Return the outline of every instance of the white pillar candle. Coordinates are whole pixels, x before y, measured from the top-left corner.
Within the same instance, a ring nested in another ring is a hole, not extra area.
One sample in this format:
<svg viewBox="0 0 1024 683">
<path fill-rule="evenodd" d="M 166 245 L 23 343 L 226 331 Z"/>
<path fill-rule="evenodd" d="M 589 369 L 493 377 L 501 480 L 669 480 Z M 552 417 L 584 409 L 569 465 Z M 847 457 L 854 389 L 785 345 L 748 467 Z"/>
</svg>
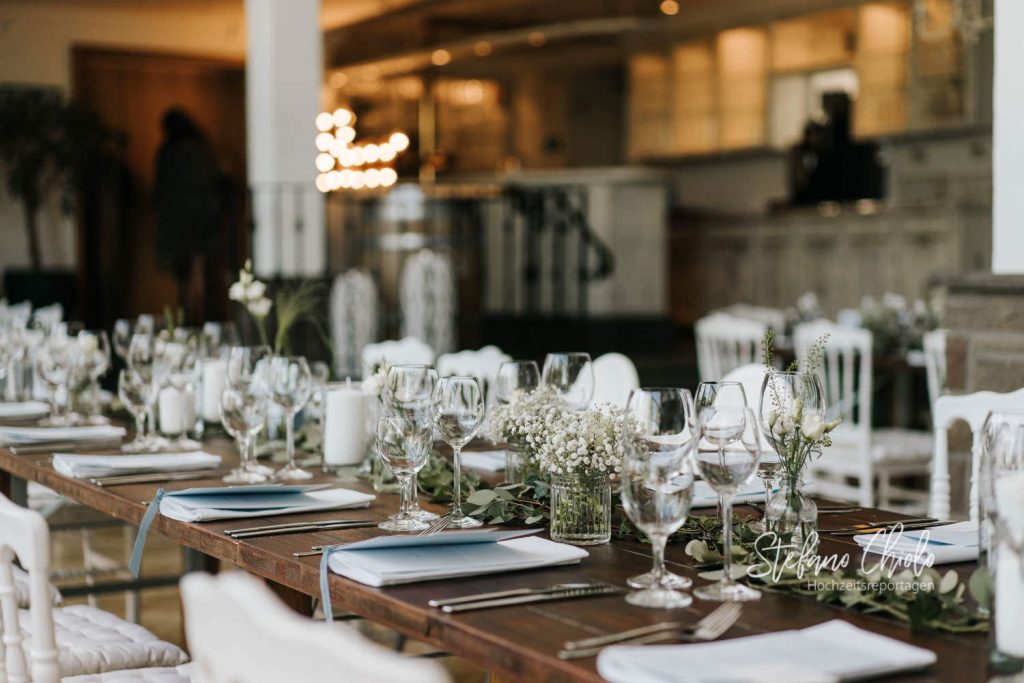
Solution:
<svg viewBox="0 0 1024 683">
<path fill-rule="evenodd" d="M 998 533 L 998 543 L 995 549 L 995 632 L 996 648 L 1000 653 L 1024 659 L 1024 553 L 1021 549 L 1024 544 L 1024 472 L 1002 473 L 995 483 L 995 500 L 997 515 L 1002 520 L 1002 527 Z"/>
<path fill-rule="evenodd" d="M 365 419 L 365 396 L 361 389 L 353 386 L 349 379 L 344 386 L 327 387 L 324 418 L 324 462 L 328 465 L 351 465 L 360 463 L 364 459 L 366 444 Z"/>
<path fill-rule="evenodd" d="M 202 367 L 202 391 L 201 414 L 205 422 L 220 423 L 220 402 L 225 384 L 226 368 L 226 363 L 225 359 L 204 359 Z"/>
<path fill-rule="evenodd" d="M 159 431 L 165 434 L 175 435 L 187 432 L 195 425 L 195 413 L 194 398 L 189 390 L 172 387 L 165 387 L 160 390 L 158 400 L 159 422 Z"/>
</svg>

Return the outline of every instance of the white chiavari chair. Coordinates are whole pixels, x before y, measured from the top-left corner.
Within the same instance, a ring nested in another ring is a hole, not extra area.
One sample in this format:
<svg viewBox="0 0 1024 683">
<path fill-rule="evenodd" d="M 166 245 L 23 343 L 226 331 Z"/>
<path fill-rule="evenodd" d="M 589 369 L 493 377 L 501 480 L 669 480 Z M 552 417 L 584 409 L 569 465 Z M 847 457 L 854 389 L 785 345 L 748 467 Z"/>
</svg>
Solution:
<svg viewBox="0 0 1024 683">
<path fill-rule="evenodd" d="M 330 321 L 336 373 L 340 376 L 356 376 L 361 368 L 360 352 L 366 345 L 376 341 L 378 332 L 378 300 L 377 289 L 373 279 L 368 273 L 358 269 L 352 269 L 336 277 L 332 286 L 330 301 Z"/>
<path fill-rule="evenodd" d="M 376 365 L 386 362 L 391 365 L 406 364 L 433 364 L 435 359 L 435 352 L 429 345 L 415 337 L 406 337 L 400 340 L 390 340 L 369 344 L 363 347 L 361 354 L 363 379 L 369 377 Z"/>
<path fill-rule="evenodd" d="M 455 345 L 455 324 L 456 302 L 455 279 L 450 257 L 430 250 L 423 250 L 405 259 L 400 278 L 400 304 L 403 336 L 412 336 L 423 340 L 439 353 L 449 352 Z"/>
<path fill-rule="evenodd" d="M 488 404 L 494 403 L 493 388 L 501 364 L 512 360 L 511 356 L 503 352 L 498 346 L 489 345 L 477 350 L 465 350 L 455 353 L 442 354 L 437 358 L 436 365 L 439 376 L 443 377 L 456 375 L 463 376 L 471 376 L 477 378 L 484 390 Z"/>
<path fill-rule="evenodd" d="M 0 683 L 55 683 L 60 680 L 73 681 L 76 676 L 116 670 L 180 666 L 189 660 L 180 648 L 160 640 L 146 629 L 88 605 L 54 607 L 52 590 L 48 580 L 50 567 L 50 536 L 46 521 L 37 512 L 19 506 L 0 495 L 0 644 Z M 17 559 L 28 573 L 29 607 L 19 608 L 13 563 Z"/>
<path fill-rule="evenodd" d="M 938 398 L 933 406 L 934 436 L 935 447 L 932 466 L 929 514 L 940 519 L 948 519 L 951 511 L 951 492 L 949 466 L 948 431 L 954 423 L 961 421 L 967 424 L 972 434 L 972 441 L 970 467 L 969 516 L 971 520 L 977 520 L 979 516 L 978 476 L 982 454 L 982 427 L 989 412 L 1011 412 L 1024 413 L 1024 388 L 1008 393 L 1000 393 L 984 391 L 963 395 L 945 395 Z"/>
<path fill-rule="evenodd" d="M 786 312 L 780 309 L 746 304 L 734 304 L 718 311 L 736 318 L 754 321 L 775 329 L 778 334 L 782 335 L 786 327 Z"/>
<path fill-rule="evenodd" d="M 598 357 L 593 361 L 594 383 L 594 392 L 591 404 L 609 403 L 621 408 L 625 408 L 630 392 L 640 386 L 638 374 L 635 366 L 631 359 L 620 353 L 612 352 Z"/>
<path fill-rule="evenodd" d="M 946 392 L 946 363 L 947 331 L 942 329 L 927 332 L 923 336 L 923 346 L 925 361 L 926 375 L 930 404 L 933 409 L 938 398 Z"/>
<path fill-rule="evenodd" d="M 759 410 L 761 389 L 764 376 L 768 371 L 763 364 L 751 363 L 733 369 L 723 377 L 722 381 L 738 382 L 743 385 L 745 395 L 748 406 L 757 414 Z"/>
<path fill-rule="evenodd" d="M 893 476 L 927 475 L 933 448 L 932 435 L 926 432 L 895 428 L 872 429 L 872 394 L 873 390 L 872 337 L 868 330 L 844 327 L 825 319 L 797 326 L 793 337 L 798 358 L 804 367 L 808 353 L 817 340 L 828 334 L 821 364 L 817 370 L 822 378 L 829 418 L 842 415 L 844 421 L 832 434 L 833 446 L 810 465 L 817 490 L 826 497 L 854 501 L 866 508 L 876 503 L 874 480 L 879 477 L 877 502 L 880 507 L 889 507 L 895 499 L 907 501 L 906 509 L 923 509 L 927 503 L 927 492 L 895 487 L 892 483 Z"/>
<path fill-rule="evenodd" d="M 757 321 L 739 318 L 721 313 L 715 313 L 697 321 L 695 328 L 699 373 L 702 381 L 718 381 L 730 371 L 739 366 L 756 362 L 760 356 L 761 345 L 767 325 Z"/>
<path fill-rule="evenodd" d="M 199 573 L 190 574 L 183 579 L 181 587 L 186 619 L 186 630 L 194 660 L 197 683 L 279 683 L 286 680 L 316 683 L 345 680 L 363 683 L 442 683 L 448 680 L 442 669 L 432 660 L 405 657 L 372 643 L 346 625 L 338 624 L 330 626 L 301 617 L 285 606 L 258 580 L 241 572 L 231 572 L 216 576 Z"/>
</svg>

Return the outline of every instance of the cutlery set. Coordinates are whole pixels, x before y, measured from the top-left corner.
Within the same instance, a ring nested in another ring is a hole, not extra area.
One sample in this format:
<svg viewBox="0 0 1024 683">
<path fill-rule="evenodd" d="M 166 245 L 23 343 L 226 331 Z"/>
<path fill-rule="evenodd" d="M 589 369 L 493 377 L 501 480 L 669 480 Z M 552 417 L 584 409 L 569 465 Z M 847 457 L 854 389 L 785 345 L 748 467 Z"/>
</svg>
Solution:
<svg viewBox="0 0 1024 683">
<path fill-rule="evenodd" d="M 833 529 L 819 529 L 820 533 L 838 536 L 853 536 L 864 534 L 875 533 L 881 531 L 890 531 L 901 525 L 904 530 L 920 530 L 944 526 L 955 522 L 949 521 L 941 521 L 934 518 L 911 518 L 913 519 L 896 520 L 884 522 L 868 522 L 856 524 L 851 526 Z"/>
<path fill-rule="evenodd" d="M 95 440 L 77 441 L 61 440 L 59 441 L 35 441 L 18 445 L 7 444 L 10 450 L 14 455 L 33 455 L 68 450 L 83 451 L 116 449 L 121 446 L 122 440 L 100 441 Z"/>
<path fill-rule="evenodd" d="M 358 520 L 335 519 L 310 522 L 295 522 L 227 530 L 223 532 L 234 539 L 242 539 L 321 531 L 343 529 L 374 527 L 379 523 L 375 520 L 362 519 Z"/>
<path fill-rule="evenodd" d="M 216 477 L 218 472 L 211 470 L 197 470 L 168 473 L 144 473 L 124 475 L 114 475 L 89 479 L 90 483 L 101 487 L 108 486 L 184 481 Z"/>
<path fill-rule="evenodd" d="M 624 588 L 600 582 L 589 582 L 587 583 L 568 583 L 539 588 L 525 588 L 486 593 L 441 600 L 431 600 L 428 604 L 441 609 L 444 613 L 456 613 L 475 610 L 577 598 L 611 595 L 624 592 Z"/>
</svg>

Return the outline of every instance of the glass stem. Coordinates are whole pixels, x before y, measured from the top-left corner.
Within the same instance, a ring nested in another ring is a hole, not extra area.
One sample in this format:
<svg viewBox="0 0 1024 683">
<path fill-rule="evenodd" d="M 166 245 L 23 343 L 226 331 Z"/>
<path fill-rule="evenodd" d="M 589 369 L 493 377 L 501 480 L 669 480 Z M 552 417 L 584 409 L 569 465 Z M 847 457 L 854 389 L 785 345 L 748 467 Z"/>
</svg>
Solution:
<svg viewBox="0 0 1024 683">
<path fill-rule="evenodd" d="M 665 578 L 664 554 L 667 541 L 667 536 L 660 534 L 650 537 L 652 546 L 653 556 L 653 573 L 655 577 L 654 585 L 660 586 L 663 582 Z"/>
<path fill-rule="evenodd" d="M 462 517 L 461 502 L 461 455 L 462 445 L 453 447 L 454 452 L 453 456 L 454 468 L 454 480 L 453 497 L 452 514 L 456 517 Z"/>
<path fill-rule="evenodd" d="M 295 457 L 294 432 L 294 414 L 286 414 L 285 418 L 286 428 L 286 444 L 288 463 L 288 468 L 296 468 Z"/>
<path fill-rule="evenodd" d="M 407 519 L 411 516 L 410 501 L 410 485 L 411 479 L 408 475 L 396 476 L 400 482 L 399 490 L 400 494 L 400 498 L 399 519 Z"/>
<path fill-rule="evenodd" d="M 136 439 L 142 438 L 144 435 L 145 425 L 144 427 L 145 415 L 144 411 L 141 413 L 133 413 L 133 415 L 135 422 Z"/>
<path fill-rule="evenodd" d="M 417 474 L 413 473 L 409 478 L 407 484 L 407 491 L 406 495 L 408 500 L 410 513 L 418 509 L 418 489 Z"/>
<path fill-rule="evenodd" d="M 732 559 L 731 555 L 732 543 L 732 528 L 731 524 L 733 505 L 733 493 L 721 494 L 723 537 L 723 575 L 721 583 L 727 586 L 731 586 L 734 582 L 731 575 L 731 569 Z"/>
</svg>

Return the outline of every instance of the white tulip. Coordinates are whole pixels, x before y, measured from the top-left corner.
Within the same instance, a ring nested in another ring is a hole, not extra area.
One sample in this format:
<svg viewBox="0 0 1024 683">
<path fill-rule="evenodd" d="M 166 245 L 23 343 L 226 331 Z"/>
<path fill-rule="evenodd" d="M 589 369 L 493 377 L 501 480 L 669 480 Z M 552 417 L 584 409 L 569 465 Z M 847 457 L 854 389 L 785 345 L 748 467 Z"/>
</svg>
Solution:
<svg viewBox="0 0 1024 683">
<path fill-rule="evenodd" d="M 255 301 L 263 298 L 266 290 L 266 285 L 262 282 L 254 279 L 246 288 L 246 298 L 250 301 Z"/>
<path fill-rule="evenodd" d="M 246 286 L 240 281 L 232 284 L 229 289 L 229 299 L 239 302 L 244 302 L 246 297 Z"/>
<path fill-rule="evenodd" d="M 825 431 L 825 424 L 819 415 L 812 414 L 805 417 L 801 426 L 801 432 L 805 439 L 812 441 L 816 441 L 821 438 Z"/>
<path fill-rule="evenodd" d="M 273 302 L 268 298 L 262 298 L 254 301 L 251 301 L 246 305 L 251 314 L 258 318 L 266 317 L 269 313 Z"/>
</svg>

